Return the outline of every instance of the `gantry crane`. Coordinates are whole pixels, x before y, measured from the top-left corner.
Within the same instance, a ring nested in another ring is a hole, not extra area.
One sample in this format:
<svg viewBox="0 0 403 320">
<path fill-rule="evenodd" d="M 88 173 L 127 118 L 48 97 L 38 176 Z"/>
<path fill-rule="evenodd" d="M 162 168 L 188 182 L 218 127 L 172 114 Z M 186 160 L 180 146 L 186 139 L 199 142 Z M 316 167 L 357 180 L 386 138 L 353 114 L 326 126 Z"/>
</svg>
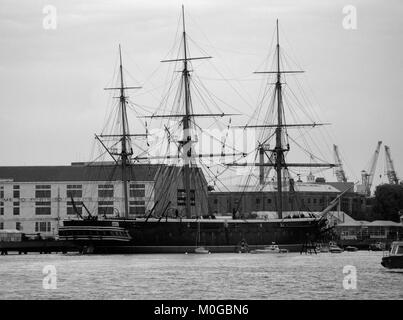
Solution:
<svg viewBox="0 0 403 320">
<path fill-rule="evenodd" d="M 335 174 L 338 182 L 347 182 L 347 178 L 344 171 L 341 159 L 339 153 L 337 145 L 333 145 L 334 151 L 334 156 L 336 167 Z"/>
<path fill-rule="evenodd" d="M 399 180 L 397 176 L 391 156 L 390 150 L 389 146 L 386 146 L 385 144 L 385 155 L 386 169 L 386 173 L 388 180 L 390 184 L 398 184 Z"/>
<path fill-rule="evenodd" d="M 371 160 L 371 164 L 370 168 L 368 172 L 364 170 L 360 173 L 362 173 L 362 181 L 366 195 L 369 196 L 371 195 L 371 189 L 375 172 L 377 162 L 379 157 L 380 149 L 382 142 L 383 141 L 378 141 L 378 143 L 374 154 Z"/>
</svg>

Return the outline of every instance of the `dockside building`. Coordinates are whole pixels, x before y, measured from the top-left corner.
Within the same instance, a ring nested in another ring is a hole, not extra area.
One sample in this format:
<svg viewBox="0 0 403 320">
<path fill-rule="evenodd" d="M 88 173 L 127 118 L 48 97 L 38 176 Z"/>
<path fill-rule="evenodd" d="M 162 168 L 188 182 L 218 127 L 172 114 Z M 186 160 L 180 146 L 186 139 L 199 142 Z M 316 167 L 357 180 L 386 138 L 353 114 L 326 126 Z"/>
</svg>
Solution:
<svg viewBox="0 0 403 320">
<path fill-rule="evenodd" d="M 124 204 L 122 174 L 119 166 L 108 163 L 73 163 L 67 166 L 20 166 L 0 167 L 0 229 L 16 229 L 28 234 L 40 234 L 45 237 L 56 236 L 61 221 L 67 219 L 78 219 L 78 213 L 84 216 L 89 214 L 101 217 L 124 217 L 125 206 Z M 183 171 L 180 167 L 174 166 L 150 164 L 136 164 L 128 167 L 128 198 L 129 209 L 128 218 L 143 217 L 150 213 L 155 216 L 165 215 L 180 216 L 184 215 L 185 201 L 185 196 L 183 184 Z M 191 181 L 191 209 L 194 216 L 207 212 L 207 184 L 201 171 L 195 168 Z"/>
</svg>

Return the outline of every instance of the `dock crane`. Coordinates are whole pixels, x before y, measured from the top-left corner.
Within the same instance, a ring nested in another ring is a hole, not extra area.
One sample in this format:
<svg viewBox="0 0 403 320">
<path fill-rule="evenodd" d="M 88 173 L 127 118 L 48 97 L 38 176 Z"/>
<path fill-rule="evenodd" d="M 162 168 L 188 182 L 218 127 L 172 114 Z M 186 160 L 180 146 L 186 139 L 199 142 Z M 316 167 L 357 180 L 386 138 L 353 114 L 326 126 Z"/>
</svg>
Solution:
<svg viewBox="0 0 403 320">
<path fill-rule="evenodd" d="M 382 142 L 383 141 L 378 141 L 376 149 L 374 154 L 371 160 L 371 165 L 368 173 L 364 169 L 361 173 L 362 178 L 362 182 L 364 189 L 365 194 L 368 196 L 372 195 L 371 194 L 371 189 L 375 172 L 376 166 L 378 159 Z"/>
<path fill-rule="evenodd" d="M 386 173 L 388 180 L 390 184 L 398 184 L 399 180 L 397 176 L 391 156 L 390 149 L 390 147 L 385 145 L 385 155 L 386 169 Z"/>
<path fill-rule="evenodd" d="M 337 145 L 333 145 L 334 152 L 334 156 L 336 167 L 335 174 L 338 182 L 347 182 L 347 178 L 344 171 L 340 155 L 339 154 L 338 147 Z"/>
</svg>

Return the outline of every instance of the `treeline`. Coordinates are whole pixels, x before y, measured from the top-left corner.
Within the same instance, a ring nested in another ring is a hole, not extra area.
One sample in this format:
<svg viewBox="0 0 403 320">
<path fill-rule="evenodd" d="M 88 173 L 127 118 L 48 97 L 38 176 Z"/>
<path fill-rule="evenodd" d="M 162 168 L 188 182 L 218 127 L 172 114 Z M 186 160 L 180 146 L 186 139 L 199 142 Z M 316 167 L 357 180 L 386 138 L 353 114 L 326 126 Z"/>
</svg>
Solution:
<svg viewBox="0 0 403 320">
<path fill-rule="evenodd" d="M 372 209 L 368 218 L 372 220 L 389 220 L 397 222 L 400 222 L 400 211 L 403 212 L 403 185 L 382 184 L 376 187 L 374 200 Z"/>
</svg>

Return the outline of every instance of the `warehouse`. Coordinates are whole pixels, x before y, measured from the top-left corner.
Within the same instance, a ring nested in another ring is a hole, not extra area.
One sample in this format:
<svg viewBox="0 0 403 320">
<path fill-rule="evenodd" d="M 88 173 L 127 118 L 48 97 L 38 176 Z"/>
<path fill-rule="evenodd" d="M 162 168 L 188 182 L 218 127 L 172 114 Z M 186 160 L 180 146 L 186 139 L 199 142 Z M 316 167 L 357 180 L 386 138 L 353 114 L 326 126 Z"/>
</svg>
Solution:
<svg viewBox="0 0 403 320">
<path fill-rule="evenodd" d="M 77 219 L 78 215 L 73 206 L 72 197 L 78 213 L 84 216 L 90 214 L 102 217 L 124 217 L 124 197 L 121 168 L 111 163 L 73 163 L 69 166 L 20 166 L 0 167 L 0 229 L 16 229 L 28 234 L 40 233 L 44 236 L 57 236 L 59 223 L 65 219 Z M 143 217 L 154 208 L 152 214 L 156 215 L 177 213 L 184 216 L 184 198 L 182 171 L 180 167 L 148 164 L 138 164 L 128 167 L 129 182 L 128 187 L 128 201 L 129 207 L 128 218 Z M 191 182 L 191 210 L 194 215 L 207 211 L 207 184 L 200 170 L 193 170 Z"/>
</svg>

